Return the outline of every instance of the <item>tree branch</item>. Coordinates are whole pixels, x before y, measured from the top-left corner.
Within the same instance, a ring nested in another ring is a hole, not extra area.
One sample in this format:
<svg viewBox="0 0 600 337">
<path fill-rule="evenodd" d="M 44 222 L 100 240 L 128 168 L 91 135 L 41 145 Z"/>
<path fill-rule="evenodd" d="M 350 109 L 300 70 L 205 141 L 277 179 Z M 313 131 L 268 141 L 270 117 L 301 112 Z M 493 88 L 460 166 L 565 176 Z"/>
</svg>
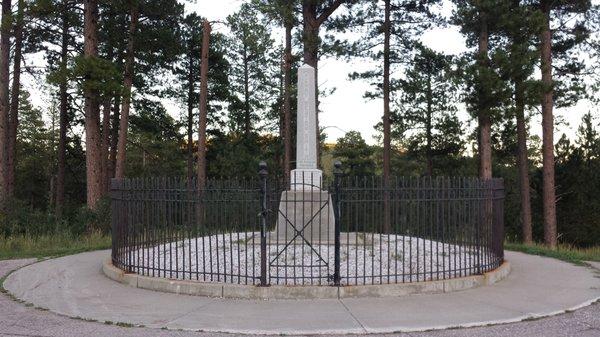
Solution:
<svg viewBox="0 0 600 337">
<path fill-rule="evenodd" d="M 342 5 L 347 0 L 335 0 L 335 1 L 325 8 L 321 14 L 316 19 L 317 25 L 320 26 L 328 17 L 332 15 L 334 11 Z"/>
</svg>

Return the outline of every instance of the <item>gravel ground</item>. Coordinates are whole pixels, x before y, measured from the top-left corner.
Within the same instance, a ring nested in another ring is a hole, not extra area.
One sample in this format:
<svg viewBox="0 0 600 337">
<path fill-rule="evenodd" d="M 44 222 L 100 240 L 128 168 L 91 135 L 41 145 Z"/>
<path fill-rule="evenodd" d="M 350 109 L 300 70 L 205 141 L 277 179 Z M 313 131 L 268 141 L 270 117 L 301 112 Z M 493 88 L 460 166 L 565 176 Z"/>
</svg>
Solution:
<svg viewBox="0 0 600 337">
<path fill-rule="evenodd" d="M 25 336 L 38 337 L 54 336 L 59 337 L 83 336 L 90 337 L 100 336 L 107 337 L 116 336 L 131 337 L 152 336 L 179 337 L 237 336 L 230 334 L 222 334 L 195 332 L 159 330 L 139 327 L 123 327 L 73 319 L 37 309 L 15 301 L 5 294 L 0 294 L 0 336 L 21 337 Z M 379 335 L 369 335 L 373 336 L 460 337 L 477 337 L 481 336 L 492 337 L 517 337 L 521 336 L 542 337 L 585 337 L 600 336 L 600 302 L 571 313 L 530 321 L 486 327 L 425 332 L 420 333 Z M 14 269 L 32 262 L 32 260 L 9 260 L 0 262 L 0 278 Z"/>
<path fill-rule="evenodd" d="M 474 273 L 476 264 L 476 254 L 470 248 L 458 245 L 443 243 L 415 237 L 395 235 L 369 235 L 350 233 L 353 244 L 342 244 L 340 255 L 341 260 L 340 269 L 343 284 L 372 284 L 387 283 L 388 279 L 409 282 L 465 276 Z M 197 275 L 203 281 L 243 283 L 252 283 L 252 278 L 260 275 L 260 257 L 259 232 L 242 232 L 187 239 L 136 250 L 132 255 L 134 263 L 146 267 L 138 269 L 138 273 L 153 276 L 152 270 L 170 270 L 165 276 L 182 279 L 196 279 Z M 309 245 L 300 239 L 289 245 L 285 241 L 278 244 L 272 238 L 267 246 L 270 264 L 269 272 L 276 280 L 287 281 L 294 284 L 328 284 L 334 259 L 334 246 L 330 244 L 315 244 Z M 485 264 L 491 261 L 480 261 Z M 343 233 L 347 238 L 349 233 Z"/>
</svg>

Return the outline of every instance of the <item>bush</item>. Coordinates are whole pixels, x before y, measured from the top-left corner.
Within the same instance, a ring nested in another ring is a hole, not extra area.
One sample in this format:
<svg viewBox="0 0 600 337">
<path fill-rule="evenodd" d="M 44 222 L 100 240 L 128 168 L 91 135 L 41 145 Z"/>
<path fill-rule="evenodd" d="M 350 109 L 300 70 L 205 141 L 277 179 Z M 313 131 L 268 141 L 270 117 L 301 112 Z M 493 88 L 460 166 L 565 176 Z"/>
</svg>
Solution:
<svg viewBox="0 0 600 337">
<path fill-rule="evenodd" d="M 0 213 L 0 236 L 7 238 L 8 237 L 22 236 L 33 237 L 47 235 L 68 233 L 70 235 L 77 236 L 92 233 L 99 233 L 105 235 L 110 232 L 110 199 L 102 199 L 98 205 L 98 209 L 94 211 L 84 207 L 80 208 L 73 216 L 62 219 L 58 219 L 51 213 L 37 209 L 23 201 L 15 199 L 12 199 L 5 202 Z"/>
</svg>

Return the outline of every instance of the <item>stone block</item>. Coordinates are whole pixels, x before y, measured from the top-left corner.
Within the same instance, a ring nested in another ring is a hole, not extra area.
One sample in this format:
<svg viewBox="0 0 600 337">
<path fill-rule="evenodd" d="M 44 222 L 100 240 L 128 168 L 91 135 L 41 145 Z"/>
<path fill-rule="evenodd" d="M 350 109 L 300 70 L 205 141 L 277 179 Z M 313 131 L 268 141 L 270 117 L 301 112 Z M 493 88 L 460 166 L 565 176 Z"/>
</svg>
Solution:
<svg viewBox="0 0 600 337">
<path fill-rule="evenodd" d="M 334 242 L 334 235 L 335 223 L 333 205 L 330 197 L 327 191 L 319 190 L 297 190 L 282 192 L 276 229 L 271 235 L 271 244 L 276 240 L 282 244 L 286 244 L 291 241 L 298 232 L 300 233 L 293 242 L 300 244 L 305 244 L 308 240 L 312 244 L 326 244 Z"/>
</svg>

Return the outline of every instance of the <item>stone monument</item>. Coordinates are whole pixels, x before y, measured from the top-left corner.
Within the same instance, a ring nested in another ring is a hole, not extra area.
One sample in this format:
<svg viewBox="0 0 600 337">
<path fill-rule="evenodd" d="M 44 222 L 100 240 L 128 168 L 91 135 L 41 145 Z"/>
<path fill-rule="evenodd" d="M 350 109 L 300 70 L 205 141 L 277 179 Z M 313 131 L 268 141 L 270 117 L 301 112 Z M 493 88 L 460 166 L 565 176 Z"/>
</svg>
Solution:
<svg viewBox="0 0 600 337">
<path fill-rule="evenodd" d="M 291 171 L 290 178 L 290 190 L 282 192 L 277 225 L 275 232 L 278 241 L 286 244 L 292 241 L 296 243 L 334 243 L 334 216 L 333 205 L 328 192 L 322 189 L 322 171 L 317 168 L 317 152 L 315 78 L 315 69 L 308 65 L 303 65 L 298 70 L 297 128 L 296 169 Z"/>
</svg>

